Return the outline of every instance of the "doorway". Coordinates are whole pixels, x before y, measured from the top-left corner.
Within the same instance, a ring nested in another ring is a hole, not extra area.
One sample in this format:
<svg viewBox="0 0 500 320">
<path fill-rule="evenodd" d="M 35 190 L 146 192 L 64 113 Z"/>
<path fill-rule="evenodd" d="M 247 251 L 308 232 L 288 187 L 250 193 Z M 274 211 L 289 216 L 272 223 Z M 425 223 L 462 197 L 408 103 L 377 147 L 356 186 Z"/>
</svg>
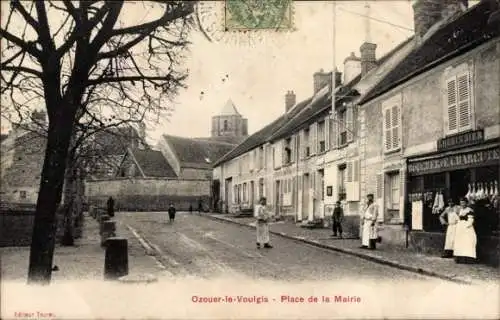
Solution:
<svg viewBox="0 0 500 320">
<path fill-rule="evenodd" d="M 222 207 L 223 212 L 228 213 L 229 213 L 229 205 L 233 198 L 232 195 L 232 189 L 233 191 L 232 182 L 232 178 L 228 178 L 225 182 L 225 191 L 224 195 L 223 208 Z"/>
<path fill-rule="evenodd" d="M 279 205 L 281 201 L 280 193 L 280 189 L 281 185 L 280 180 L 278 180 L 276 181 L 275 194 L 275 202 L 274 200 L 275 206 L 275 215 L 278 216 L 279 216 L 280 212 L 280 205 Z"/>
<path fill-rule="evenodd" d="M 307 220 L 308 215 L 309 211 L 309 205 L 310 181 L 310 177 L 308 173 L 307 173 L 303 175 L 302 196 L 302 217 L 301 215 L 302 220 Z"/>
</svg>

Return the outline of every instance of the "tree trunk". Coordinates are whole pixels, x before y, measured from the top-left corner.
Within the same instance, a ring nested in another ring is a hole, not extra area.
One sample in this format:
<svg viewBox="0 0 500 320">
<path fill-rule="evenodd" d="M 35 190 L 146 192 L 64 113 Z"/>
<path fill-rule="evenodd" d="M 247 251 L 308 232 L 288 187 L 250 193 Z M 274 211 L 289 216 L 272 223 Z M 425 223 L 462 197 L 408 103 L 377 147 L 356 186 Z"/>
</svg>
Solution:
<svg viewBox="0 0 500 320">
<path fill-rule="evenodd" d="M 77 191 L 76 187 L 77 181 L 76 169 L 73 163 L 69 162 L 65 178 L 64 190 L 63 205 L 63 219 L 61 227 L 63 233 L 61 241 L 61 245 L 66 246 L 74 246 L 74 219 L 76 216 L 75 208 L 76 206 L 75 204 L 77 196 Z"/>
<path fill-rule="evenodd" d="M 31 244 L 28 277 L 28 284 L 49 284 L 51 279 L 51 275 L 55 242 L 56 228 L 56 211 L 61 200 L 62 191 L 66 166 L 66 160 L 72 132 L 72 124 L 74 120 L 75 114 L 70 106 L 54 105 L 53 108 L 57 108 L 59 112 L 50 119 L 45 157 L 41 176 L 41 180 L 37 202 Z"/>
</svg>

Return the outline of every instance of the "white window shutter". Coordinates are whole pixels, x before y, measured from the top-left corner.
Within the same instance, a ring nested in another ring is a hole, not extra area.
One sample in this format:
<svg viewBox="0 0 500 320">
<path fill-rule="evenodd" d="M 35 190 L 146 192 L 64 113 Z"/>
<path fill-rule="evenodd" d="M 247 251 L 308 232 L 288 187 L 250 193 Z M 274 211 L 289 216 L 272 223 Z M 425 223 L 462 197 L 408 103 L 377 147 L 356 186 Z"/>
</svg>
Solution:
<svg viewBox="0 0 500 320">
<path fill-rule="evenodd" d="M 471 113 L 470 81 L 470 77 L 468 72 L 463 74 L 462 74 L 457 77 L 458 104 L 457 109 L 458 117 L 457 121 L 459 130 L 464 130 L 472 128 Z"/>
<path fill-rule="evenodd" d="M 392 135 L 391 112 L 391 108 L 386 108 L 388 109 L 384 109 L 383 122 L 383 127 L 384 145 L 384 149 L 387 151 L 391 150 L 392 144 Z"/>
<path fill-rule="evenodd" d="M 354 136 L 353 133 L 353 120 L 354 122 L 353 106 L 351 105 L 347 107 L 346 112 L 346 122 L 345 126 L 347 133 L 347 140 L 348 142 L 352 141 Z"/>
<path fill-rule="evenodd" d="M 399 148 L 400 144 L 400 140 L 401 138 L 399 133 L 400 127 L 400 110 L 398 105 L 392 107 L 391 115 L 392 129 L 392 149 L 394 149 Z"/>
<path fill-rule="evenodd" d="M 457 93 L 456 89 L 457 85 L 456 76 L 447 80 L 446 85 L 446 111 L 447 109 L 446 116 L 446 131 L 450 134 L 458 132 L 458 126 Z"/>
</svg>

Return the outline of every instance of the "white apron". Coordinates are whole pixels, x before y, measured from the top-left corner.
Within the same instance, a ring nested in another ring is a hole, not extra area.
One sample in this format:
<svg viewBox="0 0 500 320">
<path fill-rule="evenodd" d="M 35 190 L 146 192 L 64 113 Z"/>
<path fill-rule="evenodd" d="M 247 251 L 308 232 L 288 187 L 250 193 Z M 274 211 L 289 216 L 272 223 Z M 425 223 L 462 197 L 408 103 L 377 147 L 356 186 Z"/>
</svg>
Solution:
<svg viewBox="0 0 500 320">
<path fill-rule="evenodd" d="M 369 246 L 369 240 L 377 239 L 378 236 L 376 223 L 378 215 L 378 208 L 376 204 L 372 203 L 366 209 L 363 217 L 362 234 L 362 246 Z M 372 227 L 372 223 L 374 224 Z"/>
<path fill-rule="evenodd" d="M 470 208 L 461 208 L 458 216 L 460 219 L 456 225 L 455 236 L 454 244 L 453 249 L 454 250 L 453 255 L 457 257 L 465 257 L 476 258 L 476 251 L 477 237 L 473 225 L 474 219 L 473 214 L 473 210 Z"/>
<path fill-rule="evenodd" d="M 269 226 L 267 222 L 262 222 L 257 220 L 256 223 L 256 229 L 257 243 L 262 244 L 264 244 L 269 243 L 270 239 L 269 238 Z M 260 218 L 268 218 L 265 207 L 261 205 L 257 205 L 255 210 L 256 212 L 255 216 L 257 219 Z"/>
<path fill-rule="evenodd" d="M 454 243 L 456 232 L 456 227 L 459 220 L 459 218 L 456 212 L 456 208 L 449 208 L 449 206 L 446 210 L 447 220 L 448 223 L 446 233 L 444 250 L 454 250 Z"/>
</svg>

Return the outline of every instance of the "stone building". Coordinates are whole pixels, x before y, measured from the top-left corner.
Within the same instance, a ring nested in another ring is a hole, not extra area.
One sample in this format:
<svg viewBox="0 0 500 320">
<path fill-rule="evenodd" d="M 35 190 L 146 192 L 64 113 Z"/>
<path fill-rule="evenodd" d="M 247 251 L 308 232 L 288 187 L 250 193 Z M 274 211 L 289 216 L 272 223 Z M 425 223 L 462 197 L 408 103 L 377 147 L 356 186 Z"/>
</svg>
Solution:
<svg viewBox="0 0 500 320">
<path fill-rule="evenodd" d="M 385 239 L 395 244 L 405 246 L 405 226 L 410 228 L 410 245 L 419 250 L 441 250 L 444 242 L 444 230 L 440 225 L 434 206 L 436 195 L 441 193 L 446 201 L 451 197 L 455 202 L 466 195 L 478 198 L 474 207 L 477 215 L 475 227 L 479 235 L 480 242 L 477 248 L 485 254 L 498 251 L 498 238 L 494 239 L 491 234 L 498 234 L 498 204 L 495 209 L 495 186 L 498 182 L 500 153 L 500 123 L 498 111 L 500 107 L 500 29 L 498 24 L 488 23 L 489 18 L 498 7 L 498 1 L 484 1 L 466 10 L 466 3 L 462 1 L 417 1 L 414 7 L 415 17 L 416 42 L 409 54 L 401 61 L 373 88 L 360 100 L 360 113 L 364 123 L 361 135 L 363 148 L 362 156 L 361 194 L 376 193 L 379 200 L 383 215 Z"/>
</svg>

